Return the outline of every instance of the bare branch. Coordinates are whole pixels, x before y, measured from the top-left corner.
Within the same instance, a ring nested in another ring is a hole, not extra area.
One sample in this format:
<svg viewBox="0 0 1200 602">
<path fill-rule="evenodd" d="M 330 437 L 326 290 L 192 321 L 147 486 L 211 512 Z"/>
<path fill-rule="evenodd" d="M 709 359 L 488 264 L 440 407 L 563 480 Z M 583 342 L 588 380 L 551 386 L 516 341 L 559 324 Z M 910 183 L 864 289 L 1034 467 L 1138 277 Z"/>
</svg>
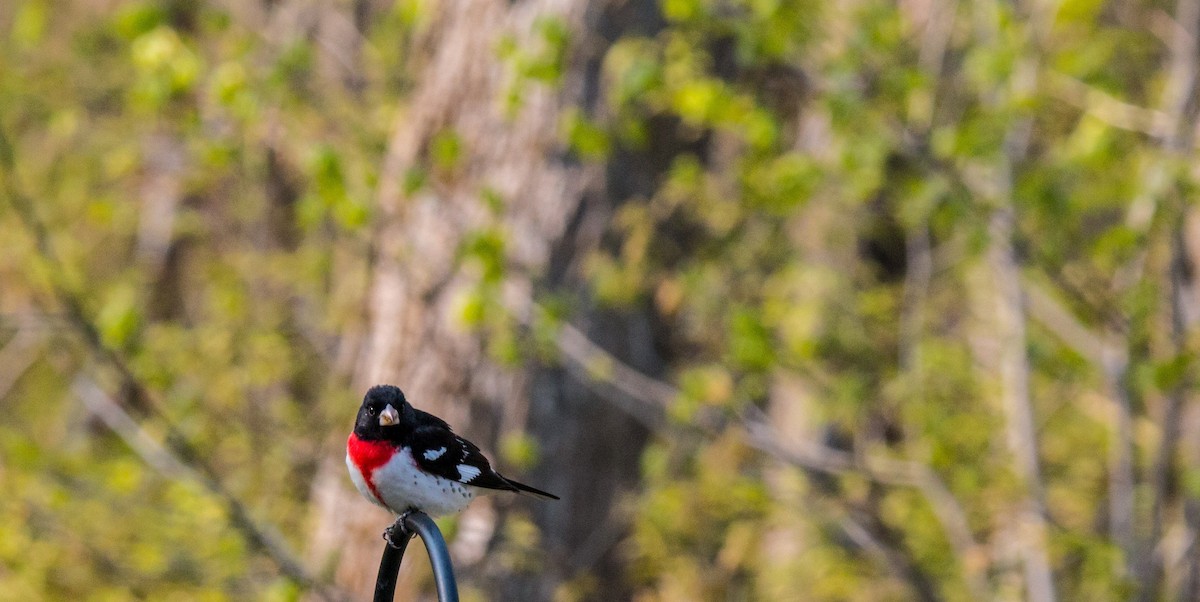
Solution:
<svg viewBox="0 0 1200 602">
<path fill-rule="evenodd" d="M 120 405 L 107 395 L 92 378 L 81 373 L 76 375 L 71 387 L 73 393 L 93 415 L 100 419 L 111 431 L 117 435 L 149 466 L 171 479 L 182 478 L 202 483 L 205 478 L 161 445 L 142 428 Z"/>
<path fill-rule="evenodd" d="M 4 399 L 23 374 L 28 371 L 39 358 L 39 354 L 35 352 L 44 340 L 44 335 L 36 330 L 21 328 L 0 351 L 0 399 Z"/>
<path fill-rule="evenodd" d="M 1170 128 L 1171 120 L 1166 113 L 1125 102 L 1101 90 L 1058 71 L 1050 70 L 1045 73 L 1045 80 L 1048 85 L 1047 91 L 1056 98 L 1078 108 L 1090 117 L 1116 128 L 1143 133 L 1156 137 L 1165 137 Z"/>
<path fill-rule="evenodd" d="M 919 463 L 869 455 L 855 455 L 792 436 L 786 445 L 752 404 L 747 403 L 744 417 L 733 425 L 742 430 L 747 444 L 774 459 L 801 469 L 834 475 L 855 474 L 881 484 L 914 488 L 921 492 L 932 506 L 957 557 L 964 561 L 964 575 L 973 593 L 981 597 L 986 591 L 985 577 L 974 568 L 978 564 L 970 561 L 982 555 L 982 547 L 974 539 L 963 507 L 932 469 Z M 592 342 L 575 327 L 565 323 L 560 325 L 556 345 L 566 366 L 600 397 L 656 430 L 671 428 L 664 418 L 670 403 L 682 394 L 674 386 L 648 376 L 629 366 Z M 699 416 L 696 427 L 711 436 L 721 428 L 720 421 L 710 416 Z M 530 311 L 513 311 L 520 321 L 528 327 Z M 537 304 L 530 302 L 531 311 L 544 312 Z"/>
<path fill-rule="evenodd" d="M 661 430 L 667 408 L 680 395 L 677 389 L 652 378 L 621 362 L 617 358 L 589 340 L 585 334 L 570 324 L 563 322 L 559 326 L 556 342 L 558 349 L 568 361 L 567 367 L 581 382 L 588 383 L 597 393 L 652 430 Z"/>
<path fill-rule="evenodd" d="M 76 375 L 71 387 L 73 393 L 93 415 L 98 418 L 149 466 L 171 479 L 185 479 L 195 482 L 220 497 L 230 515 L 230 519 L 239 529 L 253 533 L 253 543 L 279 564 L 288 576 L 309 587 L 320 597 L 327 600 L 334 599 L 333 594 L 311 577 L 283 542 L 282 538 L 272 529 L 256 522 L 241 503 L 230 494 L 220 489 L 220 485 L 185 461 L 170 449 L 157 441 L 89 376 L 81 373 Z"/>
<path fill-rule="evenodd" d="M 1106 373 L 1120 372 L 1128 362 L 1127 352 L 1123 347 L 1106 340 L 1081 322 L 1044 287 L 1026 277 L 1022 282 L 1029 315 L 1049 331 L 1062 342 Z"/>
<path fill-rule="evenodd" d="M 1174 458 L 1181 434 L 1181 426 L 1186 390 L 1192 385 L 1187 374 L 1169 390 L 1165 400 L 1161 428 L 1162 432 L 1149 475 L 1152 497 L 1150 516 L 1150 529 L 1140 551 L 1136 575 L 1142 585 L 1138 600 L 1148 602 L 1157 598 L 1164 563 L 1161 541 L 1164 530 L 1164 515 L 1171 484 L 1176 468 Z M 1170 292 L 1171 338 L 1173 349 L 1177 357 L 1185 353 L 1187 333 L 1190 328 L 1186 315 L 1185 298 L 1190 282 L 1188 274 L 1194 270 L 1184 248 L 1183 227 L 1181 223 L 1175 227 L 1172 249 L 1172 260 L 1169 272 Z M 1196 538 L 1195 524 L 1187 524 L 1188 538 Z"/>
<path fill-rule="evenodd" d="M 1173 174 L 1171 163 L 1184 157 L 1195 146 L 1196 130 L 1200 117 L 1200 0 L 1177 0 L 1171 39 L 1171 60 L 1163 100 L 1164 109 L 1168 116 L 1168 128 L 1162 144 L 1166 157 L 1149 167 L 1141 193 L 1130 205 L 1127 222 L 1141 230 L 1147 230 L 1158 207 L 1178 193 L 1178 180 Z M 1163 563 L 1159 544 L 1163 531 L 1163 518 L 1173 460 L 1180 435 L 1179 424 L 1183 411 L 1186 382 L 1181 382 L 1168 394 L 1162 418 L 1162 436 L 1149 475 L 1152 491 L 1150 526 L 1147 538 L 1142 541 L 1132 577 L 1134 582 L 1141 584 L 1137 599 L 1142 601 L 1154 600 L 1158 595 Z M 1181 296 L 1188 287 L 1189 259 L 1184 249 L 1181 225 L 1175 225 L 1170 272 L 1170 309 L 1172 325 L 1172 344 L 1177 355 L 1185 351 L 1188 328 Z M 1184 502 L 1187 537 L 1194 541 L 1200 531 L 1195 508 L 1198 503 L 1194 496 L 1187 495 Z M 1193 547 L 1191 564 L 1180 590 L 1181 597 L 1187 597 L 1196 586 L 1195 577 L 1200 571 L 1200 556 Z M 1132 262 L 1128 272 L 1140 275 L 1145 258 L 1144 252 Z"/>
<path fill-rule="evenodd" d="M 929 575 L 915 563 L 895 532 L 880 517 L 873 503 L 871 508 L 852 508 L 840 522 L 842 530 L 851 540 L 868 551 L 871 557 L 909 585 L 916 599 L 926 602 L 935 602 L 941 599 Z"/>
<path fill-rule="evenodd" d="M 923 325 L 926 302 L 934 264 L 931 239 L 928 224 L 923 220 L 906 235 L 906 247 L 907 267 L 903 284 L 900 319 L 899 364 L 902 370 L 911 371 L 920 370 L 920 342 Z M 922 379 L 916 378 L 919 387 Z"/>
<path fill-rule="evenodd" d="M 1046 544 L 1047 531 L 1045 493 L 1039 462 L 1039 448 L 1029 386 L 1026 325 L 1018 266 L 1012 248 L 1014 210 L 1006 193 L 1002 206 L 993 211 L 989 223 L 988 261 L 996 286 L 994 311 L 996 316 L 995 335 L 998 341 L 998 355 L 1002 405 L 1006 415 L 1008 445 L 1015 460 L 1015 468 L 1024 489 L 1024 499 L 1020 504 L 1016 528 L 1023 546 L 1027 590 L 1030 600 L 1053 601 L 1056 597 Z M 998 184 L 1008 190 L 1009 182 L 1006 178 Z"/>
<path fill-rule="evenodd" d="M 1200 3 L 1195 0 L 1178 0 L 1176 8 L 1176 16 L 1171 45 L 1171 61 L 1163 102 L 1166 121 L 1162 146 L 1168 153 L 1177 154 L 1185 152 L 1194 146 L 1200 105 L 1200 47 L 1197 36 L 1200 25 Z M 1132 202 L 1127 213 L 1127 225 L 1141 233 L 1149 227 L 1163 195 L 1170 187 L 1169 169 L 1163 160 L 1149 167 L 1139 194 Z M 1134 262 L 1135 273 L 1140 273 L 1140 265 L 1143 259 L 1139 258 Z"/>
<path fill-rule="evenodd" d="M 1114 442 L 1111 453 L 1109 508 L 1110 533 L 1126 552 L 1132 573 L 1140 561 L 1135 558 L 1134 509 L 1133 424 L 1133 404 L 1126 381 L 1129 364 L 1128 353 L 1126 349 L 1093 332 L 1077 320 L 1073 314 L 1053 297 L 1048 291 L 1027 279 L 1025 283 L 1025 297 L 1031 316 L 1069 347 L 1091 362 L 1100 372 L 1106 388 L 1118 411 L 1114 413 L 1112 428 Z"/>
<path fill-rule="evenodd" d="M 287 577 L 325 599 L 331 599 L 315 577 L 291 554 L 273 531 L 252 517 L 246 507 L 218 478 L 218 472 L 205 461 L 201 453 L 172 421 L 146 385 L 139 379 L 118 351 L 107 345 L 100 336 L 99 328 L 86 316 L 80 294 L 60 281 L 51 281 L 53 298 L 62 308 L 68 326 L 83 342 L 90 355 L 100 363 L 115 371 L 130 390 L 139 410 L 155 416 L 165 425 L 167 446 L 209 492 L 221 501 L 231 523 L 252 547 L 271 559 Z M 33 201 L 21 191 L 15 179 L 15 153 L 4 131 L 0 129 L 0 193 L 7 198 L 32 236 L 42 260 L 54 267 L 53 273 L 63 273 L 63 264 L 52 245 L 47 228 L 37 215 Z M 86 398 L 94 402 L 99 398 L 92 392 Z M 102 411 L 112 409 L 99 404 L 94 406 Z"/>
</svg>

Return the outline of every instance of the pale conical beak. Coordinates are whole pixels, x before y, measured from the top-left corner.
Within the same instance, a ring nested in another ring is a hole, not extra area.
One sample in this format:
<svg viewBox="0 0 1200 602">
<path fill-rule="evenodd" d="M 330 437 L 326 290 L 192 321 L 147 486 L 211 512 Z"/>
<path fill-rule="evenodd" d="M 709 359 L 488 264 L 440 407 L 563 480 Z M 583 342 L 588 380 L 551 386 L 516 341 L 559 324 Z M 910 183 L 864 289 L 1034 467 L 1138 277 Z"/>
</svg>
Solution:
<svg viewBox="0 0 1200 602">
<path fill-rule="evenodd" d="M 397 410 L 389 403 L 380 414 L 379 421 L 380 426 L 387 426 L 396 424 L 399 420 L 399 415 Z"/>
</svg>

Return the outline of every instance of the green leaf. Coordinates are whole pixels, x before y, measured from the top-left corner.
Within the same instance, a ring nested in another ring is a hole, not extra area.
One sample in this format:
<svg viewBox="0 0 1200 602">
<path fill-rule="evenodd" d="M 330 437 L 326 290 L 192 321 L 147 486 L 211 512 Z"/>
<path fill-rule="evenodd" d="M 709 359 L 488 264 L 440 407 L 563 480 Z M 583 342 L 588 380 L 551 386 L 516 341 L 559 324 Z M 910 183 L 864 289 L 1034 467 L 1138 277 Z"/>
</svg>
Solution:
<svg viewBox="0 0 1200 602">
<path fill-rule="evenodd" d="M 440 131 L 433 136 L 429 143 L 429 154 L 433 166 L 444 171 L 452 171 L 458 166 L 463 154 L 463 142 L 454 129 L 447 128 Z"/>
<path fill-rule="evenodd" d="M 130 286 L 118 286 L 108 294 L 96 317 L 96 323 L 102 337 L 107 345 L 120 349 L 128 345 L 138 333 L 141 326 L 141 312 L 137 305 L 137 297 L 136 290 Z"/>
</svg>

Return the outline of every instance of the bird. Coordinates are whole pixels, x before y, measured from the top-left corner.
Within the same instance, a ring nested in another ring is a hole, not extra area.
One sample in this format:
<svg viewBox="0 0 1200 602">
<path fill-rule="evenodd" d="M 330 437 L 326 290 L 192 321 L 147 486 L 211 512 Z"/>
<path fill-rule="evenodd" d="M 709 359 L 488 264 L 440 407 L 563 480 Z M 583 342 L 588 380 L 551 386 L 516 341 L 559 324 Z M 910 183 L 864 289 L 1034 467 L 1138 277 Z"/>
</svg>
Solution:
<svg viewBox="0 0 1200 602">
<path fill-rule="evenodd" d="M 393 385 L 376 385 L 367 391 L 359 408 L 354 427 L 348 439 L 346 461 L 351 480 L 366 499 L 400 516 L 416 511 L 435 517 L 457 513 L 462 510 L 479 494 L 497 490 L 528 494 L 542 499 L 559 500 L 558 496 L 507 478 L 495 471 L 477 446 L 454 432 L 444 420 L 414 407 L 409 403 L 401 389 Z"/>
</svg>

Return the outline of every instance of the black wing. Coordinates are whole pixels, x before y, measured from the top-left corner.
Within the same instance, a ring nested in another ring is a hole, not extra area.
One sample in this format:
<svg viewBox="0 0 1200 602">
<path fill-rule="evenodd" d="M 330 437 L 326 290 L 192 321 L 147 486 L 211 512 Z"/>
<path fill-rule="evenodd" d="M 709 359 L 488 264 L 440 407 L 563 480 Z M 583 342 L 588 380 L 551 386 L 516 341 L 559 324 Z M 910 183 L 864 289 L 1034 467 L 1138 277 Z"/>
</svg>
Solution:
<svg viewBox="0 0 1200 602">
<path fill-rule="evenodd" d="M 447 431 L 452 431 L 452 428 L 442 419 L 434 415 L 413 407 L 416 418 L 416 424 L 420 426 L 417 428 L 439 427 Z"/>
<path fill-rule="evenodd" d="M 511 491 L 520 491 L 518 487 L 504 478 L 492 469 L 489 462 L 477 446 L 452 432 L 449 428 L 443 427 L 445 423 L 438 420 L 439 424 L 427 424 L 414 430 L 410 440 L 413 456 L 418 466 L 427 472 L 446 479 L 479 487 Z"/>
</svg>

